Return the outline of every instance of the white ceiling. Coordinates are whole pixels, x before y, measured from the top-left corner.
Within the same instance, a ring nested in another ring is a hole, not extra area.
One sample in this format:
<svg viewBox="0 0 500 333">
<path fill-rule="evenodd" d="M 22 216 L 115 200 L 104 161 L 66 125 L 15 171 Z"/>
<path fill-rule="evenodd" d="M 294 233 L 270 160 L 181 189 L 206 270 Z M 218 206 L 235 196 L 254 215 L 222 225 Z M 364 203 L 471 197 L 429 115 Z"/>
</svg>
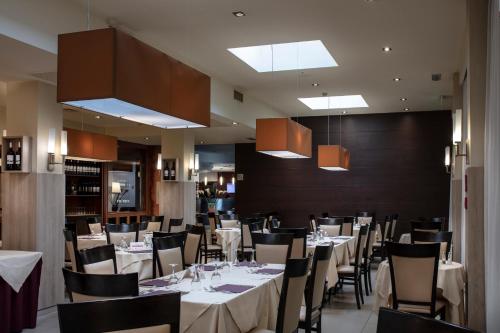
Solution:
<svg viewBox="0 0 500 333">
<path fill-rule="evenodd" d="M 441 103 L 440 95 L 450 95 L 452 91 L 452 73 L 461 70 L 465 32 L 465 0 L 316 0 L 312 1 L 294 0 L 220 0 L 216 1 L 196 0 L 172 0 L 168 1 L 142 0 L 139 6 L 136 0 L 102 0 L 91 2 L 91 12 L 118 23 L 143 40 L 213 76 L 237 86 L 247 94 L 291 115 L 325 114 L 333 111 L 310 111 L 296 98 L 320 96 L 323 91 L 331 95 L 362 94 L 370 107 L 366 109 L 352 109 L 349 113 L 369 113 L 400 112 L 405 107 L 415 110 L 434 110 L 451 107 Z M 258 73 L 227 51 L 226 48 L 321 39 L 340 66 L 333 68 L 306 70 L 274 73 Z M 443 79 L 439 82 L 431 81 L 431 73 L 443 73 Z M 246 13 L 246 17 L 236 18 L 230 13 L 239 9 Z M 382 53 L 382 46 L 390 45 L 393 51 L 388 54 Z M 398 83 L 391 81 L 395 77 L 401 77 L 402 81 Z M 320 87 L 311 87 L 312 82 L 320 82 Z M 87 0 L 74 0 L 85 6 Z M 400 97 L 408 98 L 407 103 L 400 102 Z"/>
</svg>

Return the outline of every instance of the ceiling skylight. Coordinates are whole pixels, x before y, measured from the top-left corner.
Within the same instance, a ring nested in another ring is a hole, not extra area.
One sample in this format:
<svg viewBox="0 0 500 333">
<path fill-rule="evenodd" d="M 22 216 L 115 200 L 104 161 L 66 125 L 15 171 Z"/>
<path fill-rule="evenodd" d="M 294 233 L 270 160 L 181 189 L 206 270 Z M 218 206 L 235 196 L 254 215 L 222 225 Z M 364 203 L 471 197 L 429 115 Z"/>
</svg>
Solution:
<svg viewBox="0 0 500 333">
<path fill-rule="evenodd" d="M 254 46 L 234 48 L 230 48 L 227 50 L 240 59 L 258 72 L 268 72 L 317 68 L 334 67 L 338 66 L 334 59 L 324 45 L 321 40 L 308 41 Z"/>
<path fill-rule="evenodd" d="M 297 99 L 313 110 L 332 109 L 362 108 L 368 107 L 369 106 L 361 95 L 347 95 L 345 96 L 328 96 L 322 97 L 300 98 Z"/>
</svg>

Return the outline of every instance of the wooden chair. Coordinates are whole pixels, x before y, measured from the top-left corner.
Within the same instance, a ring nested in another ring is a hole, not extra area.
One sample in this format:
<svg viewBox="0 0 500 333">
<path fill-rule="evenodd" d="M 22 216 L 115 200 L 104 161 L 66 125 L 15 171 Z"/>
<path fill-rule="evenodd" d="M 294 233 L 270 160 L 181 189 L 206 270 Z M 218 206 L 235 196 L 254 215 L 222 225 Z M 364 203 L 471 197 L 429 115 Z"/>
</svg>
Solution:
<svg viewBox="0 0 500 333">
<path fill-rule="evenodd" d="M 64 228 L 63 233 L 65 240 L 65 244 L 66 250 L 70 260 L 71 265 L 71 269 L 76 272 L 81 270 L 77 242 L 77 237 L 75 232 L 71 230 L 65 229 Z"/>
<path fill-rule="evenodd" d="M 183 222 L 183 218 L 171 218 L 169 221 L 168 228 L 168 232 L 172 232 L 172 227 L 178 227 L 182 226 Z"/>
<path fill-rule="evenodd" d="M 250 256 L 251 251 L 252 253 L 252 240 L 251 233 L 252 235 L 251 226 L 252 222 L 241 221 L 240 225 L 241 235 L 240 245 L 240 249 L 238 251 L 238 257 L 242 259 L 248 259 Z"/>
<path fill-rule="evenodd" d="M 317 223 L 317 227 L 321 230 L 325 230 L 329 237 L 341 236 L 342 232 L 342 228 L 344 223 L 344 219 L 342 218 L 318 218 Z"/>
<path fill-rule="evenodd" d="M 90 217 L 92 218 L 87 218 L 86 221 L 88 229 L 88 234 L 101 234 L 102 232 L 102 226 L 101 222 L 98 218 L 94 217 Z"/>
<path fill-rule="evenodd" d="M 437 299 L 437 281 L 440 245 L 439 243 L 421 244 L 406 244 L 387 242 L 387 250 L 391 277 L 392 293 L 392 303 L 393 309 L 428 316 L 433 318 L 440 314 L 441 320 L 445 320 L 445 303 Z"/>
<path fill-rule="evenodd" d="M 371 223 L 371 222 L 375 220 L 375 214 L 374 214 L 367 212 L 357 212 L 356 215 L 356 221 L 358 224 L 365 225 L 365 224 L 367 225 Z"/>
<path fill-rule="evenodd" d="M 80 261 L 82 268 L 82 272 L 92 274 L 117 274 L 116 256 L 115 249 L 113 244 L 110 244 L 82 250 L 79 253 Z"/>
<path fill-rule="evenodd" d="M 208 259 L 217 259 L 222 260 L 223 258 L 222 246 L 217 244 L 216 243 L 216 234 L 215 237 L 215 242 L 212 236 L 212 222 L 215 229 L 213 234 L 217 228 L 216 219 L 215 214 L 213 220 L 210 220 L 211 218 L 209 214 L 210 229 L 205 229 L 205 233 L 201 240 L 200 255 L 200 261 L 204 260 L 205 265 L 208 261 Z"/>
<path fill-rule="evenodd" d="M 201 261 L 200 252 L 201 243 L 205 236 L 205 226 L 186 224 L 186 232 L 187 230 L 186 240 L 184 246 L 184 263 L 187 267 L 197 263 Z"/>
<path fill-rule="evenodd" d="M 432 232 L 422 231 L 418 231 L 414 230 L 411 234 L 411 243 L 414 244 L 437 243 L 441 243 L 440 250 L 440 258 L 445 259 L 450 250 L 452 239 L 453 232 L 447 232 L 441 231 L 436 233 Z"/>
<path fill-rule="evenodd" d="M 267 234 L 256 232 L 251 233 L 252 242 L 252 246 L 255 252 L 255 260 L 259 263 L 285 264 L 286 260 L 290 258 L 293 240 L 293 234 L 275 233 L 269 233 Z"/>
<path fill-rule="evenodd" d="M 138 241 L 142 242 L 143 240 L 144 242 L 144 237 L 145 235 L 148 231 L 148 226 L 149 222 L 145 221 L 138 223 Z"/>
<path fill-rule="evenodd" d="M 442 321 L 418 315 L 381 307 L 379 310 L 377 326 L 377 333 L 392 333 L 396 332 L 415 333 L 428 332 L 451 333 L 480 333 L 468 328 L 462 327 Z"/>
<path fill-rule="evenodd" d="M 272 228 L 271 231 L 273 233 L 278 233 L 293 234 L 293 240 L 291 253 L 290 258 L 294 259 L 306 257 L 307 233 L 307 228 Z"/>
<path fill-rule="evenodd" d="M 329 265 L 334 246 L 331 242 L 329 246 L 316 246 L 314 254 L 309 278 L 304 295 L 305 295 L 305 307 L 302 305 L 300 315 L 299 328 L 303 329 L 308 333 L 314 330 L 319 333 L 321 333 L 321 326 L 322 310 L 324 302 L 325 288 L 325 283 Z"/>
<path fill-rule="evenodd" d="M 354 216 L 344 216 L 339 218 L 343 218 L 343 222 L 341 235 L 344 236 L 353 236 L 353 230 L 354 226 L 355 218 Z"/>
<path fill-rule="evenodd" d="M 372 253 L 373 249 L 373 245 L 375 241 L 376 231 L 376 224 L 377 223 L 373 222 L 368 226 L 368 230 L 366 244 L 363 256 L 363 263 L 361 267 L 361 272 L 364 277 L 365 283 L 365 290 L 367 297 L 372 292 L 371 275 Z"/>
<path fill-rule="evenodd" d="M 82 302 L 100 300 L 112 298 L 138 296 L 139 291 L 138 286 L 138 273 L 122 274 L 91 274 L 76 272 L 63 268 L 62 270 L 67 291 L 68 291 L 70 302 Z"/>
<path fill-rule="evenodd" d="M 268 333 L 272 332 L 281 333 L 289 333 L 296 332 L 299 324 L 302 300 L 307 280 L 307 276 L 309 271 L 309 258 L 302 258 L 300 259 L 288 259 L 286 263 L 281 290 L 276 325 L 276 330 L 272 331 L 264 329 L 255 329 L 249 332 L 252 333 Z"/>
<path fill-rule="evenodd" d="M 388 239 L 390 241 L 396 241 L 395 237 L 396 233 L 397 225 L 399 217 L 399 214 L 394 214 L 390 216 L 392 221 L 390 233 L 389 232 Z"/>
<path fill-rule="evenodd" d="M 357 308 L 361 309 L 360 299 L 364 305 L 364 301 L 362 285 L 362 277 L 361 273 L 363 264 L 362 263 L 364 249 L 368 232 L 368 226 L 364 225 L 366 226 L 361 226 L 358 236 L 356 247 L 355 262 L 351 265 L 343 265 L 338 267 L 338 271 L 339 281 L 340 285 L 347 284 L 354 285 L 355 289 L 355 293 Z"/>
<path fill-rule="evenodd" d="M 219 214 L 219 220 L 239 220 L 239 218 L 237 214 L 229 214 L 223 213 L 225 214 Z"/>
<path fill-rule="evenodd" d="M 107 224 L 106 229 L 107 243 L 110 244 L 119 245 L 123 238 L 129 245 L 131 241 L 132 242 L 138 242 L 138 231 L 139 229 L 137 224 Z"/>
<path fill-rule="evenodd" d="M 60 332 L 63 333 L 83 333 L 122 332 L 137 333 L 141 332 L 160 333 L 179 333 L 180 325 L 180 303 L 181 295 L 178 291 L 159 295 L 92 302 L 57 304 Z"/>
<path fill-rule="evenodd" d="M 432 232 L 436 233 L 442 230 L 442 222 L 437 222 L 417 221 L 410 221 L 411 225 L 411 231 L 423 231 Z"/>
<path fill-rule="evenodd" d="M 316 232 L 316 228 L 317 226 L 316 222 L 316 218 L 314 214 L 310 214 L 309 217 L 309 231 L 312 232 Z"/>
<path fill-rule="evenodd" d="M 376 234 L 378 234 L 380 238 L 380 241 L 375 241 L 372 246 L 372 254 L 371 258 L 380 257 L 381 261 L 385 260 L 386 254 L 385 243 L 386 245 L 386 236 L 390 227 L 390 217 L 386 216 L 385 220 L 376 222 L 376 230 L 377 230 Z"/>
<path fill-rule="evenodd" d="M 185 269 L 184 256 L 184 245 L 182 240 L 180 237 L 170 236 L 168 237 L 153 237 L 153 278 L 156 278 L 158 272 L 159 276 L 164 276 L 171 273 L 169 266 L 171 264 L 177 264 L 174 268 L 175 272 L 181 271 Z"/>
</svg>

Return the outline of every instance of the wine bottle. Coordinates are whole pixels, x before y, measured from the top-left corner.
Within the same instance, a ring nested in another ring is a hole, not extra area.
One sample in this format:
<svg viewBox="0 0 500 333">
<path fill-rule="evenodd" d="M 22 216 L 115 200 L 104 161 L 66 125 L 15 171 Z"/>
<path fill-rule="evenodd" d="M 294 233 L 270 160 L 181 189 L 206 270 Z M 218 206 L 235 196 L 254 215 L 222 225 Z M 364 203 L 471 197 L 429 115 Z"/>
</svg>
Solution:
<svg viewBox="0 0 500 333">
<path fill-rule="evenodd" d="M 14 161 L 15 157 L 14 156 L 14 152 L 12 146 L 12 141 L 9 141 L 9 148 L 6 155 L 6 170 L 13 170 L 14 166 Z"/>
<path fill-rule="evenodd" d="M 164 180 L 169 180 L 170 178 L 170 168 L 168 163 L 165 163 L 164 174 Z"/>
<path fill-rule="evenodd" d="M 18 147 L 15 153 L 15 170 L 21 170 L 22 166 L 21 164 L 22 160 L 22 149 L 21 142 L 19 139 L 18 143 Z"/>
<path fill-rule="evenodd" d="M 176 162 L 174 161 L 172 165 L 172 167 L 170 171 L 171 180 L 176 180 Z"/>
</svg>

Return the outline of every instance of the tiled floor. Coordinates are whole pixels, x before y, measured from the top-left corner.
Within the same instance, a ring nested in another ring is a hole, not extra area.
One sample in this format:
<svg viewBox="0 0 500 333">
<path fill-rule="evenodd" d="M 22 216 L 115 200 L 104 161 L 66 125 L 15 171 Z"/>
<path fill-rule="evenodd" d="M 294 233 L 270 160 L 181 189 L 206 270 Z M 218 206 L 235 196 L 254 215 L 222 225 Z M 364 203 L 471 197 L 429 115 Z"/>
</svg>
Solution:
<svg viewBox="0 0 500 333">
<path fill-rule="evenodd" d="M 354 290 L 352 286 L 344 286 L 344 290 L 340 291 L 337 295 L 332 298 L 332 302 L 323 309 L 323 324 L 322 331 L 325 333 L 335 332 L 344 333 L 376 333 L 377 318 L 376 314 L 372 311 L 373 296 L 365 297 L 365 302 L 361 310 L 357 310 L 354 294 Z M 25 330 L 22 332 L 53 333 L 59 332 L 58 326 L 57 309 L 54 307 L 39 311 L 37 328 L 32 330 Z M 372 280 L 375 276 L 375 272 L 372 272 Z"/>
</svg>

